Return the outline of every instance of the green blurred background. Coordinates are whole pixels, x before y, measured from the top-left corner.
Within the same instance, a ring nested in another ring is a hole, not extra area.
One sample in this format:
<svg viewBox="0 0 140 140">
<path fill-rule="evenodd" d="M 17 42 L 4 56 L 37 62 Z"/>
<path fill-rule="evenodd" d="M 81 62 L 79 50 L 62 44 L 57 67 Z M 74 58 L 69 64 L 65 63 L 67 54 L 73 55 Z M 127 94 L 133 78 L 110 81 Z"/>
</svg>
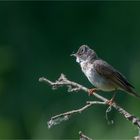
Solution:
<svg viewBox="0 0 140 140">
<path fill-rule="evenodd" d="M 68 121 L 62 123 L 50 129 L 47 128 L 47 122 L 51 116 L 70 110 L 79 108 L 83 106 L 87 100 L 95 100 L 95 97 L 89 97 L 82 92 L 78 94 L 67 93 L 66 88 L 62 88 L 54 91 L 47 84 L 37 82 L 40 76 L 45 76 L 52 80 L 56 80 L 62 71 L 68 78 L 84 85 L 88 87 L 92 87 L 80 69 L 74 58 L 70 57 L 70 54 L 78 49 L 80 45 L 87 44 L 95 50 L 99 56 L 107 61 L 122 72 L 136 88 L 136 91 L 140 93 L 140 36 L 140 2 L 49 2 L 45 2 L 0 2 L 0 138 L 28 138 L 37 139 L 41 138 L 50 139 L 78 138 L 78 132 L 81 130 L 91 138 L 102 139 L 130 139 L 138 134 L 137 128 L 123 118 L 118 112 L 114 111 L 109 113 L 109 119 L 114 121 L 114 124 L 109 124 L 105 118 L 105 112 L 108 106 L 102 106 L 98 105 L 72 118 Z M 116 101 L 127 110 L 133 114 L 140 117 L 140 100 L 130 96 L 125 93 L 119 92 L 116 98 Z M 108 94 L 102 92 L 98 93 L 111 99 L 112 94 Z"/>
</svg>

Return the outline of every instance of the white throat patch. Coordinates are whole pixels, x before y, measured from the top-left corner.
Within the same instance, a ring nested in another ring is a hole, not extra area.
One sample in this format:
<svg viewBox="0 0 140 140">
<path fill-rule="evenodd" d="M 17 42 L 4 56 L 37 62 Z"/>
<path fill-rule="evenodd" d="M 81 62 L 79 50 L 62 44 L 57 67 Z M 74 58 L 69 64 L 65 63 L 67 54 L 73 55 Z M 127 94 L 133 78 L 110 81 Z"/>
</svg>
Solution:
<svg viewBox="0 0 140 140">
<path fill-rule="evenodd" d="M 77 57 L 76 60 L 77 63 L 80 63 L 81 61 L 79 57 Z"/>
</svg>

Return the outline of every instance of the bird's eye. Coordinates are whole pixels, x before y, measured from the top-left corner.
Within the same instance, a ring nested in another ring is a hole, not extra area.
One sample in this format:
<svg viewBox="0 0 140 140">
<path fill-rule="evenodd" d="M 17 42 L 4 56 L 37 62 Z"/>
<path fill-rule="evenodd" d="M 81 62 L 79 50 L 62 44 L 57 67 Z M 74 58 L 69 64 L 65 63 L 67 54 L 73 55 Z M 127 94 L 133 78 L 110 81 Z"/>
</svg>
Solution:
<svg viewBox="0 0 140 140">
<path fill-rule="evenodd" d="M 86 45 L 82 45 L 79 49 L 78 51 L 78 55 L 88 54 L 87 53 L 87 49 L 88 49 Z"/>
<path fill-rule="evenodd" d="M 86 49 L 82 48 L 81 47 L 80 54 L 83 54 L 85 50 Z"/>
</svg>

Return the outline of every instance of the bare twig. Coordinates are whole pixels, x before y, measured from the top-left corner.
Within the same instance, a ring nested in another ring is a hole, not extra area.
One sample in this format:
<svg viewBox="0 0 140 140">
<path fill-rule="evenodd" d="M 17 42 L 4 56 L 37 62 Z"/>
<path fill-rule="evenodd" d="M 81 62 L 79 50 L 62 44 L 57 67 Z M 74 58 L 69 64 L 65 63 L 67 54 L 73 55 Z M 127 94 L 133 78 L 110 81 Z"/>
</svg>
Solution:
<svg viewBox="0 0 140 140">
<path fill-rule="evenodd" d="M 79 131 L 80 140 L 94 140 L 90 138 L 84 134 L 82 133 L 84 132 Z"/>
<path fill-rule="evenodd" d="M 78 91 L 82 90 L 86 92 L 87 94 L 88 92 L 88 88 L 85 87 L 75 82 L 71 81 L 66 78 L 64 74 L 61 74 L 60 78 L 57 81 L 53 82 L 44 77 L 40 78 L 39 79 L 40 82 L 44 82 L 47 83 L 51 85 L 53 89 L 57 89 L 58 87 L 67 86 L 68 88 L 68 92 Z M 81 112 L 86 109 L 90 107 L 91 105 L 95 104 L 99 104 L 98 100 L 97 102 L 96 100 L 93 104 L 93 101 L 92 104 L 88 104 L 82 108 L 77 110 L 74 110 L 69 112 L 63 113 L 59 115 L 52 117 L 50 121 L 48 122 L 51 123 L 53 122 L 50 122 L 54 119 L 58 120 L 55 123 L 57 124 L 64 120 L 70 119 L 69 118 L 69 114 L 70 115 Z M 140 127 L 140 119 L 137 117 L 129 113 L 121 107 L 114 102 L 112 105 L 112 107 L 113 107 L 128 120 L 133 124 L 137 126 L 139 129 Z M 101 104 L 105 104 L 105 103 L 107 104 L 109 100 L 100 95 L 96 93 L 92 94 L 99 99 L 99 100 L 103 101 L 99 103 Z M 58 119 L 61 118 L 60 120 Z"/>
<path fill-rule="evenodd" d="M 138 136 L 136 136 L 135 135 L 134 140 L 140 140 L 140 128 L 138 128 Z"/>
<path fill-rule="evenodd" d="M 70 111 L 63 113 L 60 114 L 52 117 L 51 118 L 48 122 L 48 128 L 52 128 L 51 127 L 60 123 L 63 121 L 64 121 L 68 120 L 71 116 L 76 114 L 81 113 L 85 110 L 91 106 L 95 104 L 107 104 L 105 102 L 95 101 L 87 101 L 87 104 L 81 108 L 79 109 Z"/>
<path fill-rule="evenodd" d="M 134 140 L 140 140 L 140 136 L 136 136 L 135 135 Z"/>
</svg>

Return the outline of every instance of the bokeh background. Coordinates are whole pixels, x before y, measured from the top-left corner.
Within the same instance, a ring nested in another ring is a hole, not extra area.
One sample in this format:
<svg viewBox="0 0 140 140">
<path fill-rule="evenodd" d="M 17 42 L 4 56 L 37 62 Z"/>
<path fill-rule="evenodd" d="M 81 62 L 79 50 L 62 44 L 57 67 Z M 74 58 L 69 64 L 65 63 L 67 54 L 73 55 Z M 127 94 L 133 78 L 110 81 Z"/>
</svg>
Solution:
<svg viewBox="0 0 140 140">
<path fill-rule="evenodd" d="M 80 130 L 92 138 L 101 139 L 131 139 L 138 134 L 137 128 L 127 121 L 117 112 L 113 110 L 108 114 L 109 120 L 113 120 L 115 124 L 109 124 L 105 117 L 107 106 L 102 106 L 98 105 L 72 118 L 68 121 L 62 123 L 50 129 L 47 126 L 47 122 L 51 116 L 70 110 L 79 108 L 83 106 L 87 100 L 95 100 L 95 97 L 89 97 L 83 92 L 73 94 L 67 92 L 65 87 L 58 90 L 53 91 L 50 86 L 38 82 L 39 77 L 45 76 L 52 80 L 57 79 L 61 73 L 66 74 L 68 78 L 84 85 L 88 87 L 92 87 L 80 69 L 74 58 L 70 57 L 70 54 L 78 49 L 80 45 L 87 44 L 95 50 L 99 56 L 107 61 L 122 72 L 136 88 L 136 90 L 140 95 L 140 9 L 140 2 L 55 2 L 49 2 L 0 2 L 0 139 L 7 138 L 18 138 L 20 139 L 25 138 L 38 139 L 42 138 L 47 139 L 76 139 Z M 140 117 L 140 100 L 130 96 L 123 92 L 119 91 L 116 100 L 120 105 L 133 114 Z M 100 92 L 100 94 L 108 98 L 111 98 L 112 94 Z"/>
</svg>

